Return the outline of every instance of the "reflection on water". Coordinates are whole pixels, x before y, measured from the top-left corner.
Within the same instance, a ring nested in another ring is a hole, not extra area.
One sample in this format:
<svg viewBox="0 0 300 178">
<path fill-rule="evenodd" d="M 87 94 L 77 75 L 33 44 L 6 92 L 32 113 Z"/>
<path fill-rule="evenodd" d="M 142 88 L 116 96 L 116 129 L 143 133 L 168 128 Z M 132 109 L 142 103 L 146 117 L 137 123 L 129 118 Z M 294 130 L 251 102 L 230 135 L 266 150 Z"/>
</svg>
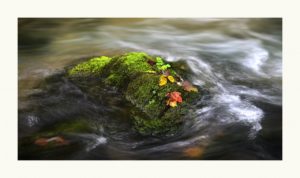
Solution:
<svg viewBox="0 0 300 178">
<path fill-rule="evenodd" d="M 20 159 L 281 159 L 282 145 L 282 137 L 281 133 L 282 123 L 282 24 L 281 19 L 19 19 L 19 53 L 18 66 L 19 118 L 19 141 L 47 129 L 52 126 L 68 120 L 83 118 L 94 124 L 94 131 L 66 135 L 72 142 L 70 146 L 43 152 L 28 144 L 19 147 L 19 153 Z M 119 99 L 114 92 L 105 88 L 96 100 L 91 99 L 63 77 L 63 72 L 66 67 L 93 56 L 106 55 L 111 56 L 130 51 L 144 51 L 154 55 L 164 56 L 169 62 L 182 62 L 186 64 L 186 77 L 196 85 L 208 89 L 210 93 L 201 100 L 195 118 L 188 119 L 183 130 L 177 135 L 169 139 L 149 138 L 141 138 L 132 131 L 128 122 L 130 104 Z"/>
</svg>

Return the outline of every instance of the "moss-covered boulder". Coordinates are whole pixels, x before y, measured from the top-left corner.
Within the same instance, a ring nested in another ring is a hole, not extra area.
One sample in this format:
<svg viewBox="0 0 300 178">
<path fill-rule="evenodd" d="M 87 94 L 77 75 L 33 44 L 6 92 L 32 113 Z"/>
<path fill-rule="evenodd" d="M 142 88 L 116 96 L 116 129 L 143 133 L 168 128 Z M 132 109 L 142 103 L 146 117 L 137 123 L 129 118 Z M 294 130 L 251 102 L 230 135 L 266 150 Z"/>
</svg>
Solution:
<svg viewBox="0 0 300 178">
<path fill-rule="evenodd" d="M 92 96 L 97 96 L 97 91 L 104 87 L 113 87 L 124 94 L 124 98 L 130 102 L 136 107 L 132 112 L 132 123 L 137 132 L 143 135 L 157 135 L 172 134 L 176 132 L 182 124 L 184 116 L 188 114 L 193 107 L 194 102 L 200 97 L 200 93 L 197 88 L 189 84 L 181 78 L 171 66 L 170 64 L 166 64 L 162 58 L 157 56 L 151 56 L 142 52 L 134 52 L 110 58 L 105 56 L 93 58 L 68 69 L 67 75 L 70 80 L 78 86 Z M 174 99 L 172 94 L 176 94 L 178 100 Z"/>
</svg>

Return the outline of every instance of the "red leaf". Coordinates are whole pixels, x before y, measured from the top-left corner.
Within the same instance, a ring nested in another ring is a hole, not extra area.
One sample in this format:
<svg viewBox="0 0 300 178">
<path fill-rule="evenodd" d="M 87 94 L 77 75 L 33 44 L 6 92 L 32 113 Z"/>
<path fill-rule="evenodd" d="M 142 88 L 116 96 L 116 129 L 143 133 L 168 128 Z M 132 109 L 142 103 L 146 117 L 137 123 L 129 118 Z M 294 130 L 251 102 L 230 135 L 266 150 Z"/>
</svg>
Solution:
<svg viewBox="0 0 300 178">
<path fill-rule="evenodd" d="M 156 64 L 156 62 L 152 60 L 148 60 L 147 63 L 152 66 Z"/>
<path fill-rule="evenodd" d="M 167 105 L 172 106 L 170 107 L 175 107 L 177 106 L 177 102 L 179 103 L 183 102 L 182 101 L 181 93 L 179 92 L 178 92 L 174 91 L 176 92 L 167 93 L 167 95 L 166 95 L 169 99 L 167 101 Z"/>
<path fill-rule="evenodd" d="M 170 71 L 169 70 L 165 70 L 164 72 L 163 70 L 163 75 L 168 76 L 170 75 Z"/>
<path fill-rule="evenodd" d="M 182 101 L 181 93 L 179 92 L 174 91 L 176 92 L 171 92 L 169 96 L 169 97 L 171 101 L 175 101 L 181 103 Z"/>
</svg>

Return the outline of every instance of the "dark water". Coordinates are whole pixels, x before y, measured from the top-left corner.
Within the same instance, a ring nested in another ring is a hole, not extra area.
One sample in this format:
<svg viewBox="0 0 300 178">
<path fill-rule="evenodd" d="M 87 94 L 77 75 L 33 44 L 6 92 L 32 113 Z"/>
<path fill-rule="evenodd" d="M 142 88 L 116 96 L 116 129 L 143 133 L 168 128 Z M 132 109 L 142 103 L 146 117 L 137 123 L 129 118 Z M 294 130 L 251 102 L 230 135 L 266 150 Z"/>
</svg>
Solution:
<svg viewBox="0 0 300 178">
<path fill-rule="evenodd" d="M 282 19 L 19 19 L 18 36 L 19 43 L 18 50 L 19 55 L 18 64 L 18 125 L 19 159 L 179 159 L 205 159 L 209 160 L 254 159 L 282 160 Z M 111 56 L 130 51 L 144 51 L 152 55 L 164 56 L 169 62 L 186 64 L 185 77 L 197 85 L 208 90 L 209 94 L 200 101 L 194 118 L 188 118 L 182 130 L 172 137 L 166 138 L 142 137 L 135 133 L 130 124 L 130 110 L 132 106 L 124 100 L 120 94 L 110 88 L 104 88 L 95 98 L 91 98 L 64 77 L 65 68 L 92 56 L 106 55 Z M 41 133 L 49 132 L 59 124 L 71 125 L 79 121 L 89 124 L 90 129 L 83 129 L 79 132 L 60 130 L 56 133 L 68 140 L 70 144 L 51 148 L 42 148 L 33 143 L 34 139 Z"/>
</svg>

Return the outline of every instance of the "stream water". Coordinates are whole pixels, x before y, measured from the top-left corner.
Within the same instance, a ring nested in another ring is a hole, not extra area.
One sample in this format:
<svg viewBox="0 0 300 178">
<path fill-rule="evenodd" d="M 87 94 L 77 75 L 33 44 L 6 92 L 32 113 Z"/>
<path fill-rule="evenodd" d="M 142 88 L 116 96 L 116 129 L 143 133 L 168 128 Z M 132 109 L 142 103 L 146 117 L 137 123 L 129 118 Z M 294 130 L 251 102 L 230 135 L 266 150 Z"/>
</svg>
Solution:
<svg viewBox="0 0 300 178">
<path fill-rule="evenodd" d="M 18 127 L 19 159 L 73 159 L 77 160 L 92 159 L 196 159 L 217 160 L 282 159 L 282 19 L 112 19 L 18 19 Z M 88 96 L 64 77 L 65 68 L 91 57 L 103 55 L 112 56 L 132 51 L 143 51 L 153 55 L 164 56 L 169 63 L 185 63 L 186 78 L 194 84 L 207 89 L 210 93 L 200 101 L 194 118 L 187 119 L 182 130 L 172 137 L 165 138 L 149 137 L 142 137 L 135 133 L 130 125 L 129 112 L 131 105 L 122 99 L 120 95 L 112 89 L 105 88 L 96 100 Z M 80 118 L 93 125 L 93 129 L 64 135 L 70 144 L 49 149 L 41 148 L 27 140 L 35 135 L 61 123 L 71 124 Z"/>
</svg>

